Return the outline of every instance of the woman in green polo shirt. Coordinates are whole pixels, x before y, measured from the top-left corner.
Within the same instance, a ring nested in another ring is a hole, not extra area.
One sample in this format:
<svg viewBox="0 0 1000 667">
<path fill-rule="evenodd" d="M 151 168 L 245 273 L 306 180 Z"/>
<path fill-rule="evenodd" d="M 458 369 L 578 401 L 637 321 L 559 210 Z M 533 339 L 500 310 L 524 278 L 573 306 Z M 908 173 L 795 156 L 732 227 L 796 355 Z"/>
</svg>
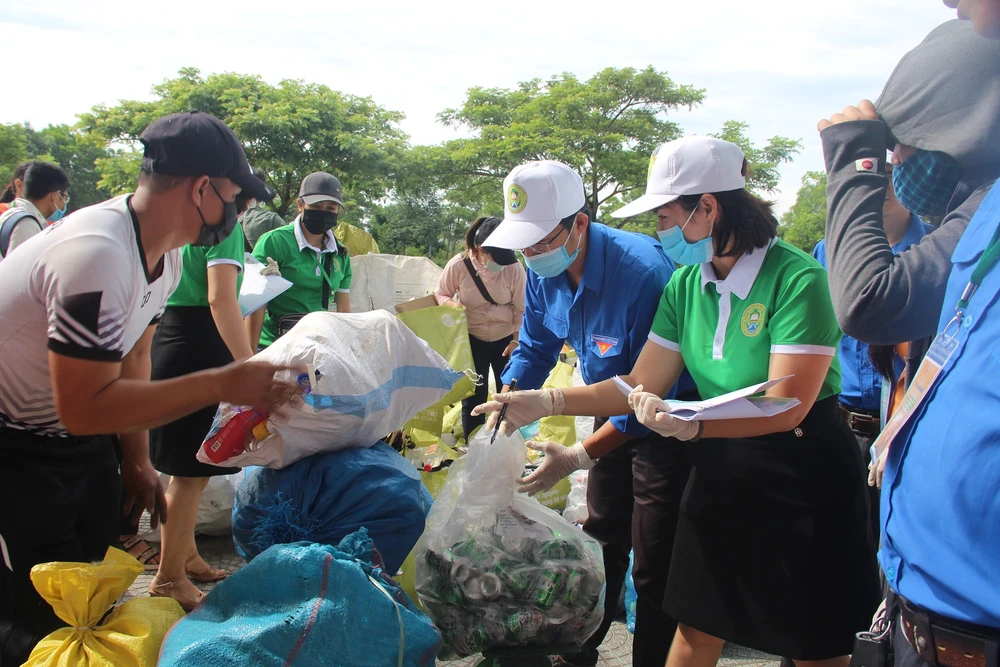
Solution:
<svg viewBox="0 0 1000 667">
<path fill-rule="evenodd" d="M 253 355 L 238 300 L 244 262 L 244 237 L 241 226 L 236 223 L 236 204 L 227 204 L 226 209 L 232 209 L 232 231 L 220 244 L 213 246 L 186 246 L 182 249 L 183 268 L 178 287 L 170 298 L 153 340 L 151 355 L 153 380 L 167 379 L 210 368 L 218 367 Z M 211 476 L 236 473 L 239 468 L 223 468 L 197 462 L 196 455 L 213 422 L 218 406 L 212 406 L 150 431 L 150 458 L 157 471 L 172 476 L 166 492 L 169 519 L 161 527 L 161 558 L 158 572 L 149 586 L 151 595 L 173 597 L 188 611 L 205 597 L 188 579 L 206 583 L 226 577 L 226 571 L 212 568 L 199 554 L 193 537 L 200 497 Z M 233 196 L 222 190 L 219 198 Z"/>
<path fill-rule="evenodd" d="M 278 266 L 282 277 L 292 282 L 293 286 L 268 303 L 266 308 L 251 314 L 247 319 L 250 340 L 257 346 L 267 347 L 304 315 L 313 312 L 329 310 L 331 295 L 338 313 L 350 313 L 351 262 L 347 250 L 338 244 L 333 234 L 342 204 L 342 188 L 338 178 L 326 173 L 317 172 L 307 176 L 301 183 L 297 203 L 299 214 L 291 224 L 267 232 L 259 238 L 252 254 L 264 264 L 271 258 Z"/>
<path fill-rule="evenodd" d="M 616 214 L 620 217 L 655 210 L 664 252 L 684 267 L 676 271 L 665 289 L 646 344 L 630 376 L 622 379 L 635 388 L 627 399 L 612 381 L 576 388 L 502 395 L 489 409 L 508 403 L 507 422 L 514 427 L 549 413 L 608 416 L 634 410 L 641 423 L 663 435 L 686 441 L 693 467 L 682 502 L 663 609 L 679 623 L 667 667 L 714 667 L 726 641 L 809 663 L 846 667 L 856 631 L 866 630 L 880 598 L 876 567 L 870 556 L 864 473 L 853 435 L 838 415 L 839 365 L 834 355 L 840 337 L 823 268 L 810 256 L 776 238 L 777 223 L 769 205 L 745 190 L 746 162 L 738 146 L 708 137 L 690 137 L 662 145 L 653 156 L 646 195 Z M 798 398 L 800 405 L 782 414 L 765 418 L 686 422 L 671 417 L 663 397 L 686 367 L 704 400 L 771 379 L 793 376 L 769 390 L 768 395 Z M 535 474 L 565 474 L 578 464 L 580 453 L 552 452 Z M 583 452 L 594 459 L 605 452 Z"/>
</svg>

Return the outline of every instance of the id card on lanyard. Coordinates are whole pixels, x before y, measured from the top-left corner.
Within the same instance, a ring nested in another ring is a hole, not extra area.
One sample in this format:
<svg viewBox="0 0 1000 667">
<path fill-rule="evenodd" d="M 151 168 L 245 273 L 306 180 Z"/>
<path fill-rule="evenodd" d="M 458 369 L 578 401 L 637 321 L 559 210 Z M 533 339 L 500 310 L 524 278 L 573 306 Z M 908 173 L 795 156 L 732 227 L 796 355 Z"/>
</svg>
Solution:
<svg viewBox="0 0 1000 667">
<path fill-rule="evenodd" d="M 920 365 L 898 408 L 893 414 L 871 448 L 872 461 L 877 461 L 920 406 L 939 378 L 943 369 L 958 347 L 959 343 L 957 336 L 970 301 L 984 279 L 1000 258 L 1000 226 L 999 224 L 990 242 L 977 263 L 967 284 L 956 306 L 955 315 L 935 339 Z"/>
</svg>

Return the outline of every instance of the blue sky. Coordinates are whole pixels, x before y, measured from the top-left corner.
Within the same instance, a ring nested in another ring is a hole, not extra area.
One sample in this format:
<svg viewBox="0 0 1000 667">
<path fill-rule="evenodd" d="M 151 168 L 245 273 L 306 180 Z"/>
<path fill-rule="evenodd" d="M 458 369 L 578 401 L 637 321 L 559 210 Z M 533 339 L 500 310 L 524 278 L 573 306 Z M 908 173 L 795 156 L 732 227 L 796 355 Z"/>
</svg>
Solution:
<svg viewBox="0 0 1000 667">
<path fill-rule="evenodd" d="M 677 81 L 707 89 L 704 105 L 672 116 L 690 134 L 717 131 L 727 118 L 751 123 L 751 136 L 760 143 L 776 134 L 802 140 L 806 147 L 794 163 L 783 168 L 781 191 L 773 194 L 782 210 L 792 203 L 803 172 L 823 168 L 815 122 L 866 96 L 874 100 L 897 61 L 935 26 L 955 15 L 938 0 L 756 0 L 561 2 L 484 3 L 472 1 L 347 3 L 309 0 L 230 3 L 174 0 L 168 4 L 115 0 L 49 0 L 3 7 L 0 17 L 8 74 L 24 72 L 15 82 L 9 79 L 0 108 L 0 122 L 69 123 L 94 104 L 149 97 L 150 86 L 191 65 L 205 73 L 228 71 L 259 74 L 272 83 L 290 77 L 321 83 L 345 92 L 373 97 L 378 103 L 407 114 L 402 126 L 414 144 L 435 143 L 459 135 L 435 122 L 438 111 L 461 104 L 470 86 L 510 87 L 520 81 L 567 71 L 584 78 L 607 66 L 657 67 Z"/>
</svg>

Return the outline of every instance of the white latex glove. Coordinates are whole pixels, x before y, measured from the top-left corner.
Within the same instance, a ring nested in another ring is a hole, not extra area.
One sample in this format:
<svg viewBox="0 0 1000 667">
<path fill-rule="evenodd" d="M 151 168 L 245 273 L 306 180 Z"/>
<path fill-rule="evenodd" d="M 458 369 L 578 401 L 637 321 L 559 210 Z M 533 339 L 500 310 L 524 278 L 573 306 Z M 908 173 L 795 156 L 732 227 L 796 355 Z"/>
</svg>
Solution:
<svg viewBox="0 0 1000 667">
<path fill-rule="evenodd" d="M 565 403 L 561 389 L 546 389 L 540 390 L 518 391 L 496 394 L 493 400 L 477 406 L 472 412 L 473 417 L 488 412 L 492 413 L 486 424 L 487 431 L 492 431 L 495 427 L 499 412 L 505 403 L 509 405 L 500 431 L 506 436 L 511 435 L 515 430 L 547 416 L 563 414 Z"/>
<path fill-rule="evenodd" d="M 527 441 L 527 446 L 532 449 L 544 453 L 544 457 L 539 467 L 527 477 L 517 481 L 522 486 L 518 490 L 531 496 L 549 489 L 561 480 L 575 471 L 581 469 L 590 469 L 597 463 L 588 455 L 580 441 L 569 448 L 555 442 L 541 442 Z"/>
<path fill-rule="evenodd" d="M 874 486 L 881 490 L 884 474 L 889 449 L 887 446 L 876 461 L 869 463 L 869 473 L 868 482 L 869 486 Z"/>
<path fill-rule="evenodd" d="M 267 257 L 267 264 L 261 269 L 260 274 L 262 276 L 274 275 L 280 277 L 281 275 L 279 268 L 276 262 L 271 257 Z"/>
<path fill-rule="evenodd" d="M 693 421 L 689 422 L 674 418 L 669 413 L 669 405 L 658 396 L 652 393 L 642 391 L 643 387 L 641 383 L 631 391 L 628 397 L 628 404 L 634 411 L 640 423 L 655 432 L 667 437 L 685 441 L 696 438 L 700 430 L 699 424 Z"/>
</svg>

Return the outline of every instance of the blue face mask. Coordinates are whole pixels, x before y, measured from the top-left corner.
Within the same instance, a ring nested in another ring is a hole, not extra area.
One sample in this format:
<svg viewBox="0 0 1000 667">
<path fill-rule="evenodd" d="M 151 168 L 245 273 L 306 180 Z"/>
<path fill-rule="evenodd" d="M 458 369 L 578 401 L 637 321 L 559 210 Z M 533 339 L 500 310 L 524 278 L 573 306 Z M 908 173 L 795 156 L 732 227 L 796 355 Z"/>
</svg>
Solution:
<svg viewBox="0 0 1000 667">
<path fill-rule="evenodd" d="M 63 218 L 66 213 L 68 207 L 68 203 L 65 203 L 62 209 L 58 209 L 46 218 L 47 222 L 54 223 L 58 221 Z"/>
<path fill-rule="evenodd" d="M 685 265 L 701 264 L 711 261 L 714 255 L 714 246 L 710 228 L 709 236 L 693 243 L 687 241 L 683 235 L 683 230 L 691 220 L 698 207 L 697 204 L 681 227 L 675 226 L 666 230 L 657 232 L 664 252 L 671 260 L 678 264 Z"/>
<path fill-rule="evenodd" d="M 948 211 L 948 205 L 964 175 L 964 170 L 952 156 L 935 151 L 917 150 L 901 164 L 894 167 L 892 177 L 895 194 L 900 203 L 913 214 L 923 217 L 936 217 L 945 215 Z"/>
<path fill-rule="evenodd" d="M 567 238 L 566 244 L 552 251 L 530 257 L 524 256 L 527 267 L 542 278 L 551 278 L 557 276 L 567 270 L 577 258 L 580 252 L 579 243 L 575 252 L 571 256 L 565 248 L 572 236 L 572 231 Z"/>
</svg>

